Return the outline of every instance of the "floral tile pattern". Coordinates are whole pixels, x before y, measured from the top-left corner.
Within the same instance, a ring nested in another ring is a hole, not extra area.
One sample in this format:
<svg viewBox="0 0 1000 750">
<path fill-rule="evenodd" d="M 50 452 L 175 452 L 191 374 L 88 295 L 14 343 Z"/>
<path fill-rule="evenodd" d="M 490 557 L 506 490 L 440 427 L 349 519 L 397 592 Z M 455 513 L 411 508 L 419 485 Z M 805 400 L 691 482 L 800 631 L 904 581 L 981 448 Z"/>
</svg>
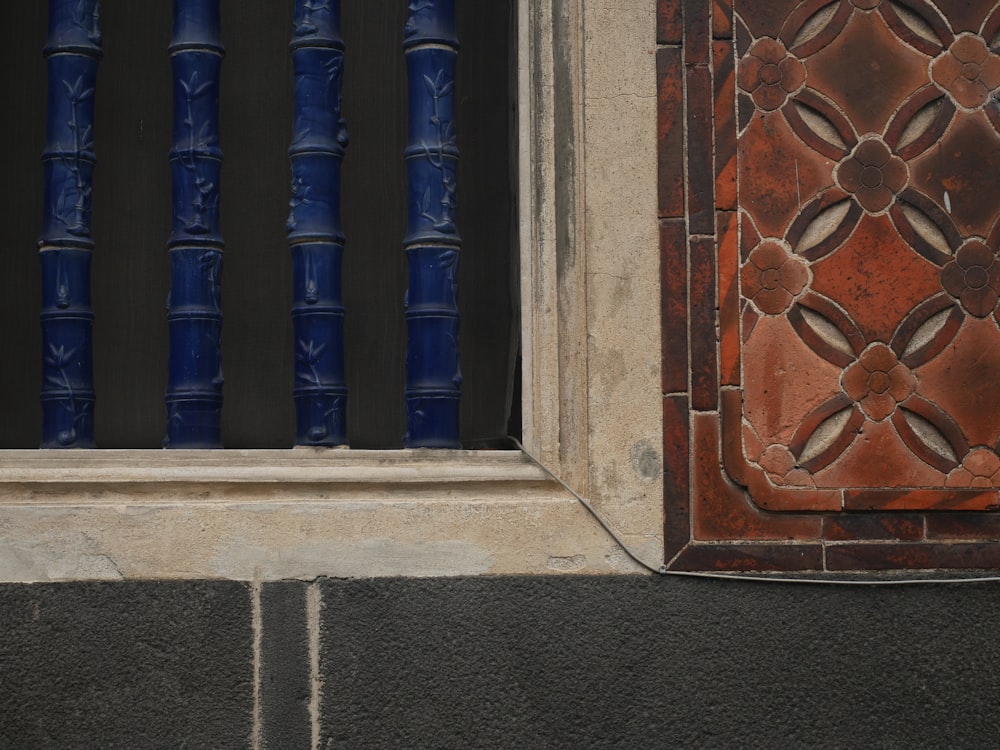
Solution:
<svg viewBox="0 0 1000 750">
<path fill-rule="evenodd" d="M 827 569 L 951 566 L 960 558 L 973 567 L 1000 566 L 1000 548 L 978 543 L 973 557 L 948 551 L 948 528 L 956 529 L 955 541 L 976 539 L 970 518 L 994 518 L 1000 486 L 1000 133 L 1000 8 L 991 0 L 687 0 L 659 5 L 661 226 L 663 243 L 665 452 L 677 451 L 682 436 L 693 460 L 667 462 L 667 563 L 676 568 Z M 964 512 L 962 525 L 932 524 L 927 520 L 940 511 Z M 715 207 L 714 235 L 703 214 L 709 200 Z M 730 549 L 754 541 L 752 557 Z M 685 77 L 684 87 L 666 84 L 669 74 Z"/>
</svg>

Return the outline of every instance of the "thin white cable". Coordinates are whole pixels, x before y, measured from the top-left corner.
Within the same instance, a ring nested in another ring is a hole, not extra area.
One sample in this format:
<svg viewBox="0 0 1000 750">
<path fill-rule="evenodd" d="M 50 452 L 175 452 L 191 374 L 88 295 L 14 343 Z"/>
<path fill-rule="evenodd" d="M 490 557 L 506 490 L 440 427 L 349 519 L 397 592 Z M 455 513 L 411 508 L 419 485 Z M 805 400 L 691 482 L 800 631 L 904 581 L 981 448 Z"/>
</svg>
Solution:
<svg viewBox="0 0 1000 750">
<path fill-rule="evenodd" d="M 854 580 L 804 577 L 796 578 L 764 574 L 754 575 L 734 573 L 718 573 L 668 570 L 665 565 L 655 566 L 641 559 L 636 552 L 628 546 L 597 511 L 588 500 L 577 492 L 544 464 L 527 451 L 517 438 L 508 435 L 509 440 L 529 459 L 538 466 L 578 500 L 594 518 L 611 538 L 615 541 L 630 558 L 643 568 L 659 575 L 667 576 L 746 581 L 757 583 L 784 583 L 852 586 L 892 586 L 926 584 L 942 584 L 991 583 L 1000 582 L 1000 576 L 963 577 L 959 578 L 933 578 L 874 580 Z"/>
</svg>

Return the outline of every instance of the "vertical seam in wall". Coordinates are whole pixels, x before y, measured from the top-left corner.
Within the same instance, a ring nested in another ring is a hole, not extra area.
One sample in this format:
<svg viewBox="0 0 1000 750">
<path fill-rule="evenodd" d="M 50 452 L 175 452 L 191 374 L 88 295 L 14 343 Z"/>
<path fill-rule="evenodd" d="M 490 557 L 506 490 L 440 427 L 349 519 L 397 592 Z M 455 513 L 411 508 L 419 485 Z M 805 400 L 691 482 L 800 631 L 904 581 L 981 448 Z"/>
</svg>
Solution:
<svg viewBox="0 0 1000 750">
<path fill-rule="evenodd" d="M 260 692 L 261 676 L 262 620 L 261 597 L 261 581 L 255 578 L 251 587 L 252 637 L 253 701 L 251 750 L 262 750 L 262 733 Z"/>
<path fill-rule="evenodd" d="M 309 586 L 306 593 L 306 623 L 308 639 L 310 682 L 310 693 L 309 712 L 311 723 L 311 750 L 319 750 L 320 736 L 320 704 L 322 692 L 322 682 L 320 668 L 320 614 L 322 603 L 321 591 L 318 582 L 314 581 Z"/>
</svg>

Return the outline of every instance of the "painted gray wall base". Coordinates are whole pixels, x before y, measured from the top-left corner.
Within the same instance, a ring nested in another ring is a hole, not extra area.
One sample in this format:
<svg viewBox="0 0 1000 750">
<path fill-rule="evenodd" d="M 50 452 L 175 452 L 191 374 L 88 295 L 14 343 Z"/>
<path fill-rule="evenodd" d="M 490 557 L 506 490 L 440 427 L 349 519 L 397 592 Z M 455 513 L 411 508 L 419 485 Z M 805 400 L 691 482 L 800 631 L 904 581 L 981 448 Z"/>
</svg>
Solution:
<svg viewBox="0 0 1000 750">
<path fill-rule="evenodd" d="M 628 577 L 321 580 L 318 584 L 263 583 L 258 600 L 259 665 L 257 746 L 269 750 L 311 747 L 315 729 L 319 748 L 796 748 L 995 748 L 1000 740 L 1000 641 L 1000 585 L 984 584 L 877 589 Z M 246 584 L 191 582 L 21 584 L 0 585 L 0 748 L 254 748 L 254 600 Z M 317 634 L 322 695 L 313 717 L 305 704 Z"/>
<path fill-rule="evenodd" d="M 14 585 L 0 585 L 0 746 L 3 750 L 184 748 L 201 749 L 247 748 L 252 732 L 253 678 L 250 586 L 224 582 L 130 582 Z"/>
<path fill-rule="evenodd" d="M 949 588 L 866 589 L 645 578 L 481 579 L 416 581 L 330 581 L 323 584 L 323 747 L 422 748 L 771 748 L 866 748 L 996 747 L 1000 739 L 997 627 L 1000 623 L 1000 586 L 956 586 Z"/>
</svg>

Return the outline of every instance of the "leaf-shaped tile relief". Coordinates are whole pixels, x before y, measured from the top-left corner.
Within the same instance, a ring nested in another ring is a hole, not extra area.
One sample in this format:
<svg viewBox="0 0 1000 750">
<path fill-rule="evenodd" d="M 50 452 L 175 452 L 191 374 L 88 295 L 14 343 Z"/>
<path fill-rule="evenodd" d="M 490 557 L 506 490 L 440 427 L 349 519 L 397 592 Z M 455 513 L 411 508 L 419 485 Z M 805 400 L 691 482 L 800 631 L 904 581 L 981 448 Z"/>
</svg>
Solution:
<svg viewBox="0 0 1000 750">
<path fill-rule="evenodd" d="M 784 25 L 780 36 L 790 51 L 798 57 L 805 57 L 818 51 L 830 43 L 843 29 L 851 15 L 852 11 L 850 4 L 836 0 L 807 0 L 789 15 Z"/>
<path fill-rule="evenodd" d="M 791 101 L 792 106 L 785 107 L 782 112 L 793 131 L 807 145 L 828 158 L 840 161 L 857 143 L 857 137 L 848 119 L 829 101 L 808 88 L 803 90 Z"/>
<path fill-rule="evenodd" d="M 940 267 L 950 261 L 955 251 L 962 243 L 962 238 L 951 217 L 933 201 L 914 189 L 906 189 L 897 197 L 895 205 L 890 209 L 890 215 L 897 230 L 903 239 L 919 254 Z"/>
<path fill-rule="evenodd" d="M 902 362 L 912 369 L 927 363 L 943 351 L 958 333 L 965 319 L 963 312 L 949 295 L 942 293 L 922 302 L 903 319 L 892 338 L 891 347 L 897 354 Z"/>
<path fill-rule="evenodd" d="M 795 253 L 811 261 L 818 260 L 834 251 L 847 241 L 857 226 L 863 213 L 861 207 L 841 190 L 828 190 L 805 206 L 789 228 L 787 238 Z"/>
<path fill-rule="evenodd" d="M 798 427 L 789 447 L 797 459 L 798 465 L 810 472 L 814 473 L 827 467 L 843 454 L 854 441 L 865 421 L 863 414 L 845 395 L 839 395 L 819 406 L 806 416 Z"/>
<path fill-rule="evenodd" d="M 913 397 L 900 406 L 890 419 L 903 442 L 921 460 L 946 474 L 956 467 L 969 450 L 969 445 L 961 431 L 952 419 L 938 407 L 930 402 L 918 397 Z"/>
<path fill-rule="evenodd" d="M 938 142 L 954 118 L 956 108 L 951 99 L 935 86 L 928 85 L 915 92 L 904 104 L 894 116 L 886 131 L 885 141 L 902 159 L 907 160 L 915 158 Z"/>
<path fill-rule="evenodd" d="M 788 319 L 794 330 L 808 347 L 825 360 L 839 367 L 844 367 L 852 363 L 865 346 L 864 338 L 857 326 L 842 309 L 830 300 L 813 292 L 807 292 L 798 302 L 792 305 L 787 314 Z"/>
<path fill-rule="evenodd" d="M 921 0 L 887 1 L 881 3 L 879 10 L 891 30 L 904 42 L 927 55 L 934 56 L 951 43 L 953 36 L 946 21 L 930 3 Z"/>
</svg>

